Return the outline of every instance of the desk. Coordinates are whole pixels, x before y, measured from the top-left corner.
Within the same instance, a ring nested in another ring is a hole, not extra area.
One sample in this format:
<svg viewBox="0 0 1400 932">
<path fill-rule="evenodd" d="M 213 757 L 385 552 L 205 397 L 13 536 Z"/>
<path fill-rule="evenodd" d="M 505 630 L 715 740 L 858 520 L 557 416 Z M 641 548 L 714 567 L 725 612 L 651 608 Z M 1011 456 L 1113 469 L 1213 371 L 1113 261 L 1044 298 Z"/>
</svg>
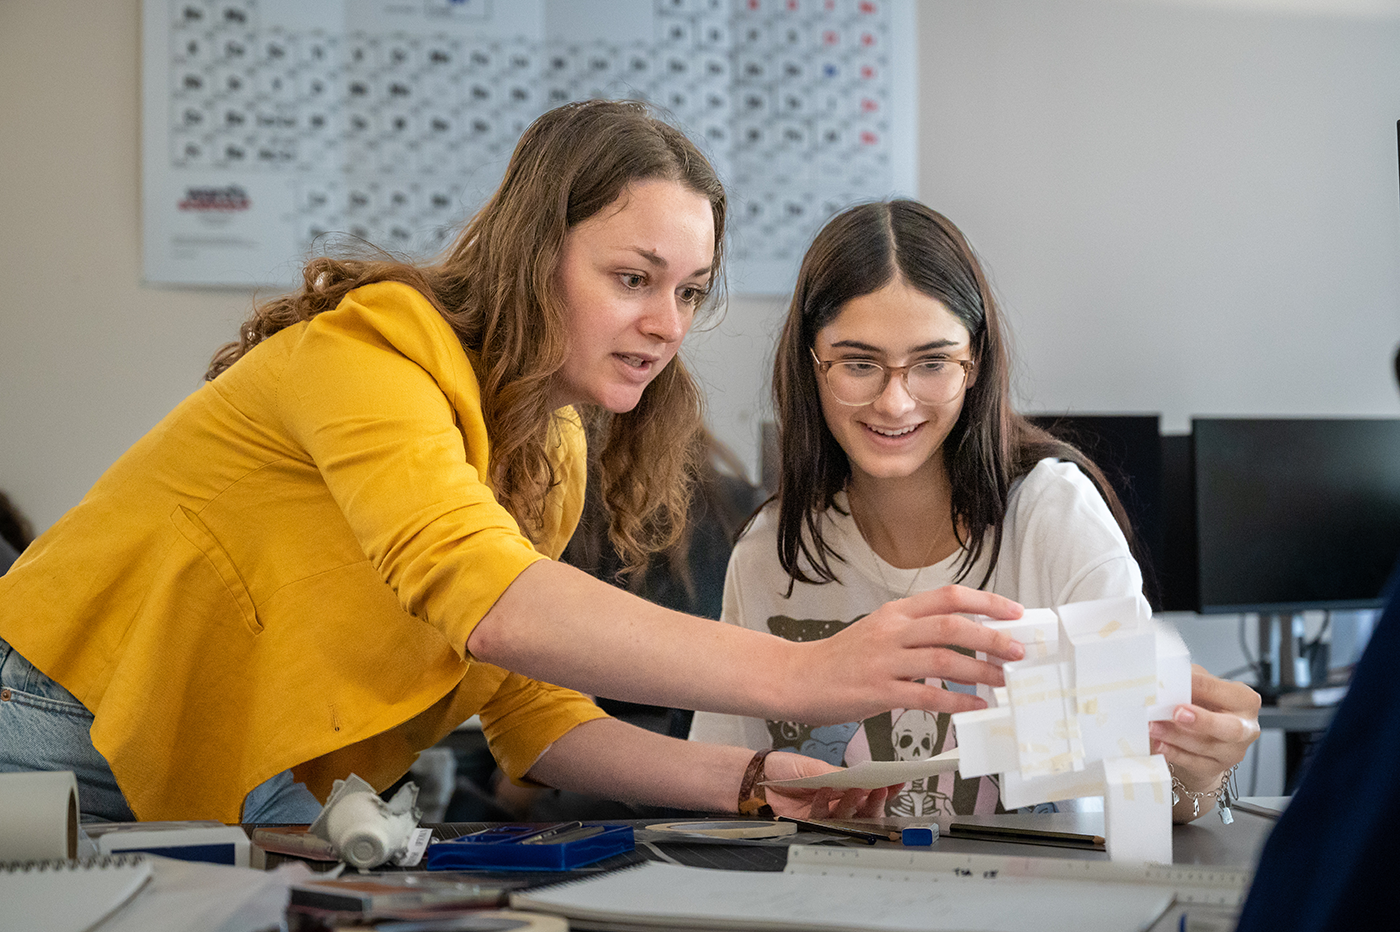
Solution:
<svg viewBox="0 0 1400 932">
<path fill-rule="evenodd" d="M 647 860 L 666 860 L 690 866 L 745 870 L 780 871 L 785 866 L 787 844 L 815 844 L 866 847 L 859 841 L 804 831 L 784 839 L 740 843 L 711 840 L 690 841 L 662 836 L 645 828 L 659 820 L 589 820 L 609 824 L 631 824 L 637 830 L 638 850 L 600 863 L 594 870 L 611 868 Z M 1173 826 L 1173 861 L 1179 865 L 1250 867 L 1257 861 L 1258 853 L 1274 823 L 1272 819 L 1237 809 L 1233 825 L 1225 826 L 1213 813 L 1192 824 Z M 944 853 L 1056 858 L 1107 861 L 1103 852 L 948 837 L 945 832 L 952 818 L 938 818 L 941 836 L 931 850 Z M 1103 813 L 1060 813 L 1032 816 L 1010 815 L 995 818 L 1000 823 L 1091 834 L 1103 834 Z M 455 837 L 487 826 L 483 823 L 454 823 L 433 826 L 438 837 Z M 1174 906 L 1150 928 L 1163 932 L 1177 930 L 1182 909 Z M 928 825 L 928 819 L 889 819 L 884 821 L 895 826 L 906 824 Z M 899 848 L 897 843 L 878 842 L 879 846 Z"/>
</svg>

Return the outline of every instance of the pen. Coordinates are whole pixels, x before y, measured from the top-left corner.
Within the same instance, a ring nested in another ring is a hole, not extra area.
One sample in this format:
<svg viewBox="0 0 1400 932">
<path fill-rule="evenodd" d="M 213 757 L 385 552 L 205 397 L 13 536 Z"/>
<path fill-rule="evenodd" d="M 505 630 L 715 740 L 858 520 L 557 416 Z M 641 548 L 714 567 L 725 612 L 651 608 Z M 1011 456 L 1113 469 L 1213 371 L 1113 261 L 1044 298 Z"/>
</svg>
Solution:
<svg viewBox="0 0 1400 932">
<path fill-rule="evenodd" d="M 949 825 L 948 836 L 978 840 L 1017 842 L 1081 848 L 1103 848 L 1106 842 L 1102 836 L 1008 826 L 978 825 L 954 822 Z"/>
<path fill-rule="evenodd" d="M 512 839 L 512 841 L 531 844 L 546 843 L 553 843 L 558 837 L 583 827 L 582 821 L 570 821 L 557 824 L 529 834 Z"/>
<path fill-rule="evenodd" d="M 522 844 L 563 844 L 580 840 L 603 833 L 604 826 L 580 826 L 546 833 L 525 839 Z"/>
<path fill-rule="evenodd" d="M 813 820 L 805 820 L 781 815 L 776 817 L 777 821 L 789 822 L 814 831 L 841 835 L 863 840 L 870 844 L 884 840 L 899 842 L 902 838 L 901 832 L 877 828 L 862 828 L 829 822 Z"/>
</svg>

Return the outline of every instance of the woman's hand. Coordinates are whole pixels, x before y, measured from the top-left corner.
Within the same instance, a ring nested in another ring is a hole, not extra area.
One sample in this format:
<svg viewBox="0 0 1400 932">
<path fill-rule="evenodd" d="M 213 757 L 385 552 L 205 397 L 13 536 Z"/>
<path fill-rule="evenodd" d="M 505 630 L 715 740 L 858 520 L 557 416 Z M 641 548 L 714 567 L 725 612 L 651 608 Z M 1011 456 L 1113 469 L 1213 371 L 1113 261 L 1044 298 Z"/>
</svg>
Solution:
<svg viewBox="0 0 1400 932">
<path fill-rule="evenodd" d="M 820 725 L 849 721 L 897 708 L 952 712 L 985 708 L 985 702 L 973 695 L 951 692 L 939 687 L 939 679 L 968 684 L 1005 685 L 1001 667 L 969 655 L 976 650 L 1005 661 L 1021 660 L 1025 651 L 1020 643 L 964 616 L 982 615 L 999 620 L 1019 619 L 1023 610 L 1018 603 L 993 594 L 960 586 L 947 586 L 886 604 L 831 637 L 801 645 L 801 667 L 791 670 L 787 697 L 811 699 L 806 707 L 795 709 L 788 719 Z M 810 686 L 819 682 L 823 688 L 814 693 Z"/>
<path fill-rule="evenodd" d="M 1259 736 L 1258 714 L 1261 703 L 1260 696 L 1247 684 L 1223 680 L 1208 673 L 1198 665 L 1192 665 L 1192 702 L 1176 707 L 1171 721 L 1153 721 L 1149 726 L 1152 753 L 1163 754 L 1177 779 L 1190 791 L 1200 794 L 1218 794 L 1224 774 L 1242 760 L 1247 749 Z M 1191 798 L 1182 792 L 1173 812 L 1175 821 L 1186 822 L 1196 817 Z M 1199 799 L 1201 816 L 1214 809 L 1217 795 Z"/>
<path fill-rule="evenodd" d="M 812 819 L 832 818 L 839 819 L 883 817 L 885 802 L 889 794 L 899 789 L 901 785 L 871 790 L 800 789 L 765 786 L 766 799 L 775 814 L 795 818 Z M 784 752 L 774 752 L 765 757 L 764 774 L 767 780 L 786 780 L 829 773 L 842 769 L 803 755 Z"/>
</svg>

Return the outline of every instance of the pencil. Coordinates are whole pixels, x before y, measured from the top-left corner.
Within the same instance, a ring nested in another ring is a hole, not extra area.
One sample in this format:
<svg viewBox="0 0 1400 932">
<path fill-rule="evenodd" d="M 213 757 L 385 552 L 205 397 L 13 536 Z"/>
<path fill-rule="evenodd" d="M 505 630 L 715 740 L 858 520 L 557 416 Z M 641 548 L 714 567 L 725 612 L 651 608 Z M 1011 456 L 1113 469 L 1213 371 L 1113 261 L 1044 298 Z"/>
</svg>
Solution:
<svg viewBox="0 0 1400 932">
<path fill-rule="evenodd" d="M 1102 848 L 1106 842 L 1102 836 L 1010 826 L 995 826 L 954 822 L 949 825 L 949 836 L 969 839 L 1026 843 L 1089 848 Z"/>
<path fill-rule="evenodd" d="M 901 832 L 878 828 L 863 828 L 849 825 L 817 820 L 806 820 L 779 815 L 775 818 L 779 821 L 790 822 L 807 829 L 819 832 L 834 834 L 861 839 L 870 844 L 884 840 L 900 842 L 902 838 Z"/>
</svg>

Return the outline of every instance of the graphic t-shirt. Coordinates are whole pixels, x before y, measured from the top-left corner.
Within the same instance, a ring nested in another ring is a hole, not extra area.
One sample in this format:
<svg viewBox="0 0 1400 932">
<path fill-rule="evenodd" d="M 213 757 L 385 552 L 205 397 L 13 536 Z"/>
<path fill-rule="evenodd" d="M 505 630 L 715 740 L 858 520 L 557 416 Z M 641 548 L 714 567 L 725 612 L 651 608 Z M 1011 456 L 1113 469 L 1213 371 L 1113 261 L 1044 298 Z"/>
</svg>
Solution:
<svg viewBox="0 0 1400 932">
<path fill-rule="evenodd" d="M 1046 459 L 1012 487 L 997 567 L 985 588 L 1032 608 L 1049 608 L 1073 602 L 1130 595 L 1142 598 L 1142 577 L 1122 533 L 1092 482 L 1074 464 Z M 822 585 L 796 583 L 787 597 L 789 580 L 777 560 L 777 504 L 771 503 L 755 520 L 733 551 L 726 578 L 722 620 L 796 641 L 818 640 L 834 634 L 909 590 L 926 591 L 953 583 L 963 553 L 921 569 L 896 568 L 881 560 L 861 538 L 842 494 L 825 517 L 825 538 L 846 562 L 834 564 L 839 581 Z M 792 751 L 847 767 L 866 760 L 923 760 L 957 746 L 950 715 L 917 709 L 896 709 L 861 721 L 821 727 L 714 713 L 696 713 L 689 736 L 695 740 Z M 994 777 L 963 778 L 952 772 L 912 782 L 887 801 L 886 814 L 907 816 L 988 813 L 1002 810 Z M 976 585 L 985 574 L 989 555 L 986 551 L 963 582 Z M 950 690 L 972 692 L 972 687 L 944 682 Z"/>
</svg>

